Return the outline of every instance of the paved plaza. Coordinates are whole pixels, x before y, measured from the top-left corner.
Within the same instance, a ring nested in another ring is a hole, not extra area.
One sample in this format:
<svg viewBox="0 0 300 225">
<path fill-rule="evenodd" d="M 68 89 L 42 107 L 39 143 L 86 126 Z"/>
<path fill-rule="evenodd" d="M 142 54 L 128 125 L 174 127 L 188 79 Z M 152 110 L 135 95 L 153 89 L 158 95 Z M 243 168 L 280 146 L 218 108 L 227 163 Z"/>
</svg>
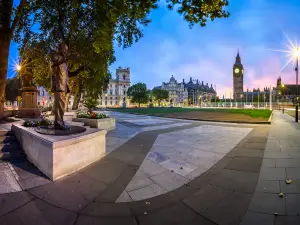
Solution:
<svg viewBox="0 0 300 225">
<path fill-rule="evenodd" d="M 116 117 L 116 129 L 107 133 L 106 156 L 89 166 L 60 180 L 53 182 L 46 177 L 28 161 L 14 137 L 9 131 L 10 124 L 0 124 L 1 157 L 0 164 L 0 225 L 12 224 L 67 225 L 95 224 L 166 225 L 170 224 L 229 225 L 295 225 L 300 223 L 300 125 L 293 122 L 292 118 L 279 112 L 273 112 L 273 121 L 271 125 L 215 123 L 127 114 L 107 111 L 107 115 Z M 292 179 L 292 184 L 286 184 L 286 179 Z M 279 192 L 283 192 L 283 197 L 279 197 Z"/>
</svg>

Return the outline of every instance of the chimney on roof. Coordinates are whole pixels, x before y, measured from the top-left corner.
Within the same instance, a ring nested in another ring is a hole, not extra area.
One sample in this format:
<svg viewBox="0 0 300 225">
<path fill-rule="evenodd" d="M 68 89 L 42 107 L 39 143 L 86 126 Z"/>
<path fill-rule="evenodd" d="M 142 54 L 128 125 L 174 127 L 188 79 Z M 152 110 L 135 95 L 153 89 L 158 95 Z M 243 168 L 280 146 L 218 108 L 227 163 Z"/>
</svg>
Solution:
<svg viewBox="0 0 300 225">
<path fill-rule="evenodd" d="M 211 83 L 211 88 L 213 88 L 212 84 Z"/>
<path fill-rule="evenodd" d="M 202 80 L 202 85 L 203 87 L 204 83 Z"/>
<path fill-rule="evenodd" d="M 206 86 L 208 86 L 208 83 L 206 83 Z"/>
<path fill-rule="evenodd" d="M 185 84 L 185 79 L 183 79 L 183 84 Z"/>
<path fill-rule="evenodd" d="M 199 80 L 197 78 L 197 84 L 199 84 Z"/>
</svg>

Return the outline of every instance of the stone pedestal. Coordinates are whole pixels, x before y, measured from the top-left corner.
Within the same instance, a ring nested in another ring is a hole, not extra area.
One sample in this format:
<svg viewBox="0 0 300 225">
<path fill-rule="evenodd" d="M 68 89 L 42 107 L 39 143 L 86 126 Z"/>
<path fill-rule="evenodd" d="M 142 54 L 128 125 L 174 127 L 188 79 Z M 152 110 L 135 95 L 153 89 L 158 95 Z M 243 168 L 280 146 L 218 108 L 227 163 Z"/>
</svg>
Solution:
<svg viewBox="0 0 300 225">
<path fill-rule="evenodd" d="M 18 116 L 18 117 L 23 118 L 35 118 L 40 116 L 41 114 L 37 104 L 37 96 L 38 92 L 36 87 L 22 87 L 21 90 L 22 104 L 19 109 Z"/>
<path fill-rule="evenodd" d="M 25 153 L 26 153 L 28 160 L 34 164 L 37 168 L 52 180 L 56 180 L 79 170 L 102 158 L 102 157 L 106 155 L 106 130 L 101 130 L 89 128 L 83 133 L 64 136 L 46 135 L 35 132 L 35 128 L 24 127 L 19 124 L 13 124 L 11 130 L 15 135 Z"/>
</svg>

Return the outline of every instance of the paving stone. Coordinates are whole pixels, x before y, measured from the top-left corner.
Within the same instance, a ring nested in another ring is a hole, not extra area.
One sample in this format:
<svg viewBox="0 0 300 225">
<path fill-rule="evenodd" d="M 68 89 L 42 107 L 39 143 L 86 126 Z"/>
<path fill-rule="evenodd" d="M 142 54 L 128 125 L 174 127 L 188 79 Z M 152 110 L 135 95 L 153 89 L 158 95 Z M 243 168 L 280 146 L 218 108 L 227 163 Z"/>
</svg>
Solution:
<svg viewBox="0 0 300 225">
<path fill-rule="evenodd" d="M 201 213 L 204 217 L 211 220 L 217 224 L 219 225 L 238 224 L 242 219 L 246 211 L 252 196 L 252 194 L 245 194 L 236 192 L 231 195 L 226 198 L 225 198 L 218 203 L 208 208 L 208 209 Z"/>
<path fill-rule="evenodd" d="M 198 167 L 202 167 L 208 169 L 212 167 L 212 166 L 216 164 L 216 160 L 213 158 L 205 158 L 197 157 L 195 158 L 186 160 L 188 161 L 186 162 L 192 165 L 194 165 Z"/>
<path fill-rule="evenodd" d="M 249 143 L 253 143 L 251 142 L 258 143 L 266 143 L 267 142 L 267 138 L 265 137 L 261 137 L 257 136 L 259 137 L 251 137 L 246 141 Z"/>
<path fill-rule="evenodd" d="M 167 170 L 167 169 L 163 167 L 160 165 L 159 164 L 147 159 L 145 159 L 140 166 L 139 170 L 145 174 L 145 175 L 150 176 L 156 175 L 161 173 Z"/>
<path fill-rule="evenodd" d="M 26 179 L 20 180 L 18 182 L 22 188 L 24 190 L 25 190 L 36 187 L 51 183 L 53 182 L 48 178 L 44 176 L 35 176 Z"/>
<path fill-rule="evenodd" d="M 37 176 L 44 176 L 35 166 L 28 161 L 24 161 L 22 162 L 16 163 L 11 163 L 12 170 L 16 173 L 16 178 L 17 180 L 21 180 L 31 178 Z"/>
<path fill-rule="evenodd" d="M 64 225 L 73 225 L 76 219 L 76 214 L 56 207 L 52 205 L 46 203 L 38 199 L 34 199 L 34 200 L 17 209 L 10 213 L 0 217 L 0 224 L 3 225 L 12 224 L 10 225 L 21 224 L 32 224 L 47 225 L 51 224 Z"/>
<path fill-rule="evenodd" d="M 140 225 L 149 225 L 162 224 L 166 225 L 175 224 L 187 224 L 187 220 L 188 221 L 197 217 L 197 214 L 190 209 L 182 203 L 179 203 L 172 206 L 169 206 L 163 209 L 161 209 L 157 211 L 152 212 L 146 215 L 142 215 L 138 216 L 138 220 Z"/>
<path fill-rule="evenodd" d="M 280 187 L 282 192 L 285 193 L 291 193 L 296 194 L 300 193 L 300 180 L 293 180 L 292 183 L 288 184 L 287 185 L 285 181 L 280 181 Z"/>
<path fill-rule="evenodd" d="M 245 143 L 243 147 L 247 148 L 248 149 L 257 149 L 264 150 L 266 145 L 266 143 Z"/>
<path fill-rule="evenodd" d="M 275 219 L 275 224 L 273 225 L 299 225 L 300 223 L 300 216 L 277 216 Z"/>
<path fill-rule="evenodd" d="M 197 167 L 186 162 L 170 159 L 171 160 L 167 160 L 159 164 L 163 167 L 171 171 L 172 171 L 173 169 L 174 173 L 180 174 L 178 175 L 184 176 L 195 170 Z"/>
<path fill-rule="evenodd" d="M 193 186 L 183 186 L 181 187 L 176 189 L 170 192 L 148 199 L 146 199 L 142 201 L 133 202 L 129 203 L 128 204 L 135 216 L 136 215 L 144 215 L 144 211 L 149 213 L 153 211 L 159 210 L 164 207 L 168 205 L 172 205 L 176 203 L 180 202 L 185 198 L 195 192 L 198 191 L 198 188 Z"/>
<path fill-rule="evenodd" d="M 175 189 L 189 182 L 189 179 L 179 175 L 175 173 L 168 170 L 162 173 L 151 177 L 150 179 L 160 186 L 168 191 L 174 190 Z"/>
<path fill-rule="evenodd" d="M 232 190 L 248 193 L 252 193 L 255 189 L 256 183 L 257 183 L 258 175 L 254 173 L 245 172 L 226 169 L 225 169 L 208 183 L 210 183 L 210 184 L 225 188 Z"/>
<path fill-rule="evenodd" d="M 289 215 L 300 215 L 300 194 L 287 194 L 286 197 L 286 214 Z"/>
<path fill-rule="evenodd" d="M 256 212 L 269 214 L 274 215 L 274 213 L 278 213 L 280 215 L 284 215 L 285 213 L 285 198 L 281 198 L 277 195 L 279 194 L 263 193 L 255 192 L 255 193 L 249 206 L 249 210 Z"/>
<path fill-rule="evenodd" d="M 285 180 L 286 178 L 286 173 L 285 168 L 261 168 L 260 175 L 259 174 L 259 179 L 264 180 Z"/>
<path fill-rule="evenodd" d="M 75 224 L 76 225 L 122 225 L 137 225 L 135 218 L 133 216 L 131 217 L 124 217 L 110 218 L 106 218 L 92 217 L 88 216 L 80 215 L 77 220 Z"/>
<path fill-rule="evenodd" d="M 185 177 L 191 180 L 199 176 L 205 172 L 206 170 L 207 172 L 207 169 L 202 167 L 198 166 L 196 169 L 189 173 L 190 174 L 185 175 Z"/>
<path fill-rule="evenodd" d="M 264 158 L 275 159 L 285 159 L 294 158 L 286 152 L 277 152 L 265 151 Z"/>
<path fill-rule="evenodd" d="M 239 157 L 235 157 L 229 162 L 225 168 L 228 169 L 240 171 L 250 172 L 259 173 L 261 165 L 262 160 L 261 159 L 253 158 Z"/>
<path fill-rule="evenodd" d="M 34 196 L 26 192 L 20 191 L 21 192 L 17 192 L 5 194 L 0 195 L 0 216 L 1 216 L 14 210 L 34 199 Z"/>
<path fill-rule="evenodd" d="M 124 190 L 121 195 L 120 195 L 116 201 L 117 203 L 122 202 L 132 202 L 133 201 L 127 192 Z"/>
<path fill-rule="evenodd" d="M 210 185 L 207 185 L 201 189 L 197 192 L 183 200 L 184 203 L 190 207 L 195 211 L 199 213 L 203 212 L 206 209 L 232 194 L 233 194 L 233 192 L 223 188 Z"/>
<path fill-rule="evenodd" d="M 272 168 L 276 167 L 276 159 L 263 159 L 262 163 L 262 167 L 274 167 Z"/>
<path fill-rule="evenodd" d="M 264 151 L 256 149 L 246 149 L 248 150 L 243 149 L 241 152 L 241 150 L 237 150 L 235 147 L 228 155 L 230 157 L 242 157 L 259 158 L 263 158 L 264 156 Z"/>
<path fill-rule="evenodd" d="M 275 216 L 274 215 L 270 215 L 259 213 L 254 212 L 250 211 L 247 211 L 240 225 L 273 225 L 274 223 Z"/>
<path fill-rule="evenodd" d="M 93 203 L 89 203 L 80 213 L 81 214 L 90 216 L 107 217 L 113 217 L 130 216 L 131 214 L 131 212 L 127 204 L 123 203 L 107 203 L 91 202 Z"/>
<path fill-rule="evenodd" d="M 125 190 L 128 191 L 132 191 L 143 187 L 148 186 L 152 184 L 154 184 L 154 182 L 148 178 L 145 174 L 142 174 L 142 173 L 138 171 L 132 179 L 127 186 Z"/>
<path fill-rule="evenodd" d="M 298 168 L 286 168 L 287 179 L 288 178 L 289 178 L 293 180 L 300 179 L 300 167 L 296 167 Z"/>
<path fill-rule="evenodd" d="M 125 189 L 128 184 L 131 180 L 135 174 L 137 170 L 137 167 L 129 166 L 127 168 L 126 166 L 123 172 L 118 178 L 118 179 L 113 182 L 113 183 L 109 185 L 105 192 L 104 192 L 98 197 L 97 197 L 95 201 L 102 202 L 115 202 L 117 199 Z"/>
<path fill-rule="evenodd" d="M 300 159 L 276 159 L 276 167 L 300 167 Z"/>
<path fill-rule="evenodd" d="M 30 189 L 28 191 L 35 196 L 49 203 L 62 208 L 65 209 L 76 212 L 81 210 L 86 204 L 94 199 L 103 192 L 105 191 L 106 187 L 105 183 L 98 182 L 94 179 L 87 177 L 80 173 L 75 173 L 75 174 L 68 176 L 57 181 L 46 185 Z"/>
<path fill-rule="evenodd" d="M 276 194 L 280 193 L 280 188 L 279 181 L 272 181 L 260 180 L 259 178 L 256 188 L 256 190 L 254 191 L 259 192 L 272 193 L 276 193 Z"/>
<path fill-rule="evenodd" d="M 129 192 L 128 193 L 133 200 L 134 201 L 144 200 L 145 199 L 150 198 L 163 194 L 167 192 L 166 190 L 157 184 L 153 184 L 148 186 Z"/>
</svg>

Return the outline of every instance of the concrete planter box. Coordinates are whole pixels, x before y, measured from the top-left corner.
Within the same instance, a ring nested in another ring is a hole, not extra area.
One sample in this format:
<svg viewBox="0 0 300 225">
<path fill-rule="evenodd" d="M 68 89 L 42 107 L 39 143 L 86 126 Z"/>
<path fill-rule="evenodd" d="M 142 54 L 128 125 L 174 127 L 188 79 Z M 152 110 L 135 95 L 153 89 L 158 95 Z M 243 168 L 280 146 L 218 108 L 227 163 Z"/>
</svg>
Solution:
<svg viewBox="0 0 300 225">
<path fill-rule="evenodd" d="M 37 133 L 33 128 L 28 128 L 18 124 L 12 124 L 12 130 L 27 156 L 28 158 L 35 166 L 52 180 L 56 180 L 77 171 L 98 160 L 104 156 L 106 152 L 106 130 L 89 129 L 85 132 L 80 134 L 65 136 L 61 136 L 45 135 Z"/>
<path fill-rule="evenodd" d="M 97 119 L 79 118 L 73 118 L 73 121 L 76 122 L 80 122 L 84 123 L 85 126 L 90 126 L 91 128 L 95 128 L 107 130 L 109 131 L 115 129 L 115 118 L 109 118 Z"/>
</svg>

